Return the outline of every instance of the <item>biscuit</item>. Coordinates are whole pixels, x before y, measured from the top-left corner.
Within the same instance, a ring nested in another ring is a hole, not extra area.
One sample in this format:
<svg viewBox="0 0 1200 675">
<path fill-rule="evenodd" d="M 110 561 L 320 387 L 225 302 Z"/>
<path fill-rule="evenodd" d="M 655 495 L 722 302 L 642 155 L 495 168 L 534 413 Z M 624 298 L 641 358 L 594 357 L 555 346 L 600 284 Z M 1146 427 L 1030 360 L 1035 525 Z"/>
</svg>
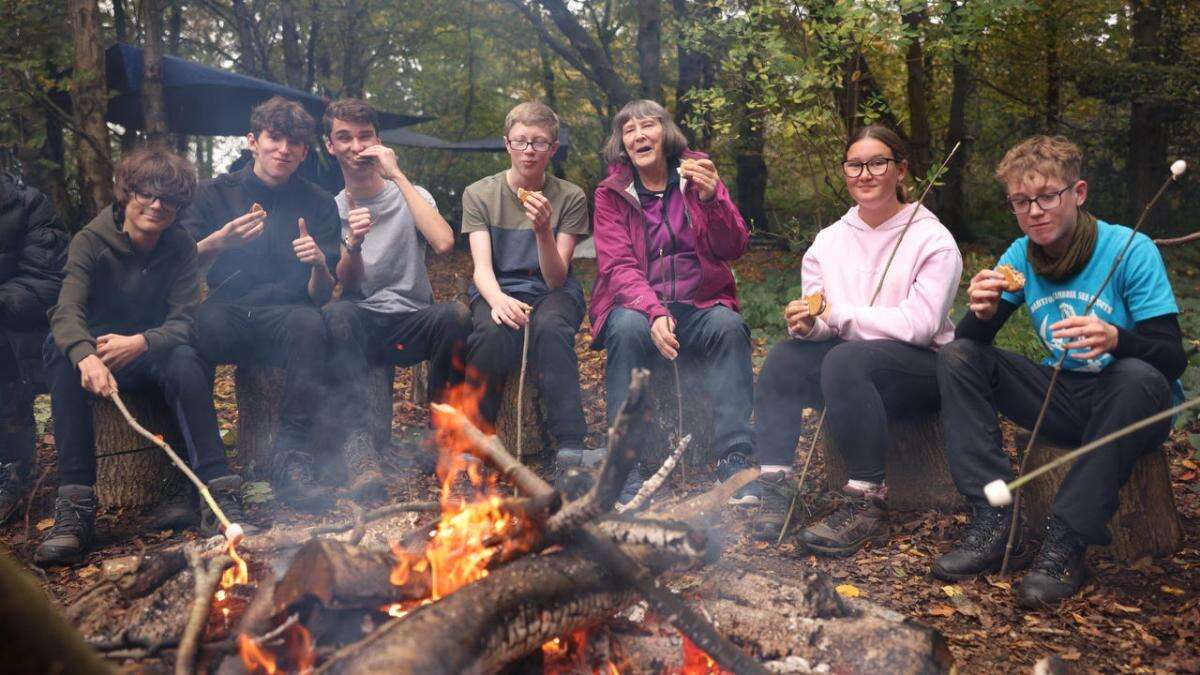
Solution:
<svg viewBox="0 0 1200 675">
<path fill-rule="evenodd" d="M 697 163 L 697 160 L 689 158 L 682 158 L 677 169 L 680 176 L 683 177 L 684 172 L 685 168 L 689 167 Z"/>
<path fill-rule="evenodd" d="M 518 198 L 523 205 L 525 204 L 530 196 L 534 194 L 541 194 L 540 191 L 527 190 L 519 187 L 517 193 Z"/>
<path fill-rule="evenodd" d="M 1020 291 L 1024 286 L 1026 281 L 1025 276 L 1010 265 L 1005 264 L 997 267 L 995 271 L 1000 273 L 1004 276 L 1005 282 L 1005 291 L 1010 293 Z"/>
<path fill-rule="evenodd" d="M 259 203 L 255 202 L 250 206 L 250 213 L 257 213 L 264 212 L 264 208 Z"/>
<path fill-rule="evenodd" d="M 807 305 L 809 315 L 813 317 L 819 316 L 825 308 L 826 304 L 825 299 L 822 292 L 818 292 L 808 295 L 803 298 Z"/>
</svg>

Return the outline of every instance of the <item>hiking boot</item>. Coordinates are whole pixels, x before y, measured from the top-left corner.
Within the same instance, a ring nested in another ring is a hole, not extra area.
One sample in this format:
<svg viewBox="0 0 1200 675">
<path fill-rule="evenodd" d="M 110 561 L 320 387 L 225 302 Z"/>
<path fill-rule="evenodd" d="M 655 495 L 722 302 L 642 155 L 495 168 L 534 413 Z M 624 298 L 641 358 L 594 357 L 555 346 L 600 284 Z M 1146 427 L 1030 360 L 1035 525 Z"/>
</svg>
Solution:
<svg viewBox="0 0 1200 675">
<path fill-rule="evenodd" d="M 1017 588 L 1017 604 L 1023 608 L 1037 609 L 1052 605 L 1077 593 L 1086 579 L 1087 573 L 1085 564 L 1086 542 L 1063 521 L 1056 516 L 1051 516 L 1047 524 L 1047 532 L 1042 546 L 1034 560 L 1031 569 L 1020 581 Z"/>
<path fill-rule="evenodd" d="M 190 482 L 186 482 L 178 485 L 175 491 L 166 498 L 162 504 L 156 508 L 152 518 L 151 525 L 154 529 L 160 530 L 175 529 L 184 529 L 199 525 L 201 521 L 199 514 L 199 495 Z"/>
<path fill-rule="evenodd" d="M 1012 507 L 994 508 L 983 501 L 972 500 L 972 517 L 957 546 L 934 561 L 930 572 L 937 578 L 948 581 L 957 581 L 999 571 L 1002 565 L 1012 517 Z M 1028 564 L 1029 558 L 1022 536 L 1023 528 L 1019 525 L 1016 539 L 1010 561 L 1010 568 L 1019 569 Z"/>
<path fill-rule="evenodd" d="M 386 484 L 374 445 L 369 434 L 363 431 L 350 433 L 343 450 L 343 456 L 347 471 L 351 479 L 349 489 L 352 496 L 357 500 L 379 500 L 387 497 Z"/>
<path fill-rule="evenodd" d="M 24 495 L 26 488 L 26 480 L 20 465 L 14 462 L 0 465 L 0 524 L 5 523 L 16 511 Z"/>
<path fill-rule="evenodd" d="M 593 476 L 583 468 L 583 461 L 584 449 L 579 447 L 563 446 L 556 452 L 551 481 L 557 491 L 568 501 L 576 499 L 588 491 L 594 482 Z"/>
<path fill-rule="evenodd" d="M 728 453 L 719 459 L 714 469 L 719 483 L 724 483 L 740 472 L 753 467 L 748 455 L 740 451 L 735 450 Z M 733 505 L 754 505 L 760 503 L 761 497 L 761 490 L 756 481 L 743 487 L 729 499 L 728 504 Z"/>
<path fill-rule="evenodd" d="M 751 536 L 756 541 L 775 541 L 779 539 L 797 490 L 790 474 L 780 471 L 763 474 L 742 490 L 752 492 L 760 506 L 752 525 Z M 792 521 L 787 527 L 790 531 L 798 519 L 794 513 Z"/>
<path fill-rule="evenodd" d="M 332 501 L 328 492 L 316 484 L 313 473 L 313 459 L 310 454 L 300 451 L 285 451 L 276 460 L 276 466 L 273 477 L 276 493 L 289 505 L 299 510 L 314 512 L 329 507 Z"/>
<path fill-rule="evenodd" d="M 880 485 L 866 491 L 853 489 L 848 485 L 842 489 L 847 498 L 842 505 L 824 518 L 803 530 L 800 535 L 801 541 L 814 553 L 831 556 L 849 556 L 861 549 L 868 541 L 879 544 L 884 543 L 889 535 L 883 506 L 886 498 L 886 486 Z"/>
<path fill-rule="evenodd" d="M 217 505 L 230 522 L 240 524 L 246 534 L 253 534 L 257 532 L 258 528 L 245 522 L 245 516 L 242 504 L 241 495 L 242 478 L 237 475 L 230 474 L 209 481 L 208 486 L 210 494 Z M 202 503 L 200 510 L 201 531 L 208 536 L 214 536 L 221 533 L 221 523 L 207 503 Z"/>
<path fill-rule="evenodd" d="M 93 488 L 85 485 L 66 485 L 59 487 L 55 504 L 54 524 L 46 538 L 35 551 L 34 560 L 40 566 L 45 567 L 76 564 L 82 560 L 85 552 L 89 549 L 94 539 L 97 502 Z"/>
</svg>

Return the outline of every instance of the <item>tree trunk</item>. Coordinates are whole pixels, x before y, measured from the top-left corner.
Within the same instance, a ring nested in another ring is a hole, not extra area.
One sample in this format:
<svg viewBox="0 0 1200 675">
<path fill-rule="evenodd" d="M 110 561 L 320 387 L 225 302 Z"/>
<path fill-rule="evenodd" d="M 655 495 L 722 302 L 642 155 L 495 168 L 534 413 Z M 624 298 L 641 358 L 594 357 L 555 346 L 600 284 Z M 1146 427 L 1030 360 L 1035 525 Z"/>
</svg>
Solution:
<svg viewBox="0 0 1200 675">
<path fill-rule="evenodd" d="M 539 36 L 538 47 L 543 89 L 546 103 L 551 109 L 558 110 L 558 105 L 553 64 L 545 40 Z M 558 152 L 551 159 L 552 174 L 561 179 L 566 179 L 564 163 L 558 158 Z"/>
<path fill-rule="evenodd" d="M 1175 505 L 1170 474 L 1164 450 L 1158 449 L 1137 460 L 1129 480 L 1120 490 L 1118 510 L 1109 524 L 1113 542 L 1105 549 L 1120 561 L 1132 562 L 1145 555 L 1168 556 L 1179 550 L 1182 539 L 1180 523 Z M 1054 499 L 1071 466 L 1069 464 L 1053 470 L 1029 483 L 1021 493 L 1023 506 L 1026 510 L 1026 531 L 1038 536 L 1042 533 Z M 1032 470 L 1071 450 L 1040 439 L 1030 451 L 1027 472 Z M 1023 449 L 1028 441 L 1028 433 L 1017 434 L 1016 445 Z"/>
<path fill-rule="evenodd" d="M 171 11 L 169 19 L 167 41 L 167 54 L 179 57 L 182 37 L 182 18 L 183 0 L 171 0 Z M 186 157 L 188 150 L 188 136 L 184 133 L 174 134 L 175 140 L 175 149 L 182 156 Z"/>
<path fill-rule="evenodd" d="M 906 59 L 906 88 L 910 119 L 909 154 L 910 176 L 924 176 L 931 165 L 931 134 L 927 98 L 928 88 L 925 67 L 925 58 L 921 37 L 922 26 L 927 19 L 923 5 L 919 10 L 903 14 L 904 25 L 912 32 L 907 48 Z"/>
<path fill-rule="evenodd" d="M 350 0 L 345 9 L 345 21 L 343 34 L 344 46 L 342 65 L 342 95 L 346 97 L 362 98 L 364 94 L 366 70 L 363 66 L 363 55 L 365 48 L 362 40 L 359 35 L 361 6 L 359 0 Z"/>
<path fill-rule="evenodd" d="M 894 131 L 903 138 L 904 134 L 903 130 L 874 79 L 865 55 L 859 51 L 845 61 L 843 68 L 842 88 L 837 97 L 839 110 L 846 127 L 847 138 L 852 137 L 862 125 L 862 112 L 861 107 L 865 101 L 875 101 L 881 103 L 878 122 Z"/>
<path fill-rule="evenodd" d="M 241 72 L 254 77 L 261 77 L 262 73 L 260 67 L 254 34 L 254 18 L 243 0 L 232 0 L 232 9 L 238 41 L 239 51 L 238 65 Z"/>
<path fill-rule="evenodd" d="M 313 0 L 310 6 L 310 17 L 309 30 L 306 47 L 306 69 L 304 90 L 310 92 L 315 91 L 316 80 L 317 52 L 320 35 L 320 26 L 317 0 Z"/>
<path fill-rule="evenodd" d="M 1061 97 L 1062 75 L 1059 56 L 1060 28 L 1061 19 L 1054 10 L 1054 0 L 1044 0 L 1041 19 L 1045 32 L 1044 41 L 1046 48 L 1045 56 L 1046 82 L 1044 121 L 1046 133 L 1053 133 L 1058 129 L 1061 106 Z"/>
<path fill-rule="evenodd" d="M 759 112 L 750 107 L 750 101 L 745 98 L 738 104 L 737 137 L 735 141 L 736 183 L 737 205 L 750 231 L 770 231 L 765 206 L 765 196 L 768 178 L 768 171 L 764 157 L 765 139 L 765 121 Z M 747 59 L 745 71 L 749 72 L 757 69 L 757 57 L 752 56 Z M 751 92 L 743 92 L 743 97 L 751 96 Z"/>
<path fill-rule="evenodd" d="M 285 80 L 288 86 L 306 91 L 305 86 L 305 65 L 297 25 L 298 13 L 297 0 L 282 0 L 280 4 L 282 40 L 281 44 L 284 57 L 284 68 Z"/>
<path fill-rule="evenodd" d="M 125 0 L 112 0 L 114 23 L 114 31 L 117 42 L 124 43 L 129 43 L 129 20 Z"/>
<path fill-rule="evenodd" d="M 162 450 L 135 432 L 111 401 L 97 401 L 93 405 L 94 442 L 97 458 L 95 491 L 100 501 L 107 506 L 116 508 L 153 505 L 190 487 L 185 476 L 172 462 Z M 125 392 L 122 397 L 134 418 L 149 431 L 163 436 L 182 458 L 187 456 L 186 447 L 180 437 L 173 416 L 158 393 Z"/>
<path fill-rule="evenodd" d="M 956 488 L 949 471 L 940 416 L 933 414 L 922 417 L 889 420 L 888 428 L 889 444 L 886 453 L 886 483 L 888 487 L 888 508 L 901 511 L 919 511 L 931 509 L 942 511 L 951 511 L 962 507 L 966 502 Z M 840 491 L 848 479 L 844 462 L 826 428 L 821 431 L 821 447 L 826 466 L 826 487 L 831 491 Z"/>
<path fill-rule="evenodd" d="M 675 93 L 676 107 L 675 118 L 687 137 L 691 147 L 702 149 L 707 147 L 707 125 L 702 122 L 692 119 L 696 107 L 688 98 L 688 93 L 710 86 L 712 79 L 711 65 L 708 55 L 702 51 L 692 51 L 683 39 L 676 39 L 678 74 Z M 687 0 L 672 0 L 677 26 L 689 26 L 706 18 L 697 16 L 693 13 L 701 10 Z"/>
<path fill-rule="evenodd" d="M 72 23 L 75 50 L 72 101 L 76 127 L 82 131 L 77 150 L 80 170 L 80 183 L 83 200 L 84 220 L 89 220 L 103 208 L 113 201 L 112 180 L 112 165 L 110 156 L 108 130 L 105 120 L 107 93 L 105 82 L 104 53 L 100 30 L 100 13 L 96 0 L 69 0 L 68 5 Z"/>
<path fill-rule="evenodd" d="M 604 92 L 609 109 L 614 110 L 622 106 L 632 98 L 630 89 L 616 69 L 608 55 L 602 47 L 587 31 L 568 7 L 564 0 L 538 0 L 539 4 L 549 13 L 554 24 L 567 39 L 580 58 L 575 61 L 583 63 L 584 67 L 581 72 Z"/>
<path fill-rule="evenodd" d="M 147 143 L 155 145 L 166 145 L 168 129 L 163 86 L 163 34 L 162 15 L 165 8 L 162 0 L 140 0 L 140 11 L 144 37 L 143 70 L 141 97 L 143 120 L 143 129 Z"/>
<path fill-rule="evenodd" d="M 638 30 L 636 40 L 641 88 L 639 93 L 642 98 L 658 101 L 662 101 L 661 62 L 661 0 L 637 0 Z"/>
<path fill-rule="evenodd" d="M 966 124 L 966 108 L 972 87 L 968 53 L 965 47 L 962 52 L 955 54 L 952 72 L 952 87 L 949 120 L 946 138 L 947 153 L 959 141 L 963 144 L 949 163 L 940 201 L 942 221 L 960 243 L 974 239 L 966 218 L 964 186 L 966 171 L 973 139 L 969 137 Z"/>
<path fill-rule="evenodd" d="M 1134 222 L 1156 191 L 1166 174 L 1169 108 L 1155 101 L 1153 95 L 1141 98 L 1135 89 L 1132 96 L 1127 167 L 1130 190 L 1126 214 L 1127 222 Z M 1138 0 L 1131 3 L 1132 14 L 1131 29 L 1132 36 L 1130 60 L 1135 64 L 1141 63 L 1152 64 L 1162 62 L 1160 38 L 1163 10 L 1163 0 Z M 1157 209 L 1148 215 L 1144 228 L 1150 230 L 1159 229 L 1164 221 L 1164 210 Z"/>
</svg>

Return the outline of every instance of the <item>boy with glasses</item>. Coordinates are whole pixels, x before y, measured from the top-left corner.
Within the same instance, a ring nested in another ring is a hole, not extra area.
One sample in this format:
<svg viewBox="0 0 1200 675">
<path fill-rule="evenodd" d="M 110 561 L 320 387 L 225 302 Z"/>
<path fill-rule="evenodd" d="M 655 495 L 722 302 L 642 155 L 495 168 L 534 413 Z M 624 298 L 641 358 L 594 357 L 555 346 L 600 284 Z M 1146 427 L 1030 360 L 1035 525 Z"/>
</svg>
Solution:
<svg viewBox="0 0 1200 675">
<path fill-rule="evenodd" d="M 581 460 L 585 429 L 574 340 L 586 309 L 581 284 L 570 274 L 570 263 L 577 240 L 590 232 L 586 197 L 580 187 L 546 173 L 546 168 L 558 145 L 559 120 L 550 108 L 539 102 L 525 102 L 510 110 L 505 121 L 505 141 L 511 161 L 510 168 L 471 184 L 464 190 L 462 231 L 468 234 L 474 267 L 473 284 L 469 290 L 474 329 L 468 340 L 468 376 L 480 376 L 487 388 L 479 410 L 487 425 L 493 425 L 498 415 L 504 377 L 521 366 L 523 331 L 531 328 L 528 361 L 546 405 L 549 431 L 558 445 L 558 457 L 576 464 Z"/>
<path fill-rule="evenodd" d="M 1056 364 L 1066 349 L 1067 356 L 1047 410 L 1041 434 L 1060 442 L 1080 446 L 1168 407 L 1187 362 L 1177 317 L 1178 311 L 1160 254 L 1150 238 L 1138 233 L 1088 315 L 1080 315 L 1108 274 L 1131 233 L 1129 228 L 1104 222 L 1082 209 L 1089 187 L 1080 177 L 1082 155 L 1078 147 L 1063 137 L 1034 136 L 1008 151 L 995 173 L 1008 192 L 1007 203 L 1024 235 L 1001 256 L 998 266 L 1010 265 L 1027 282 L 1011 284 L 999 270 L 982 270 L 970 281 L 968 312 L 956 328 L 956 339 L 938 353 L 938 374 L 950 467 L 958 488 L 974 506 L 972 520 L 956 548 L 933 563 L 933 574 L 952 581 L 1000 569 L 1013 509 L 992 509 L 984 499 L 983 486 L 996 478 L 1013 479 L 1012 465 L 1003 450 L 997 413 L 1029 429 L 1034 426 Z M 1139 457 L 1158 448 L 1170 430 L 1170 421 L 1164 420 L 1100 448 L 1073 463 L 1054 500 L 1041 549 L 1017 589 L 1018 604 L 1029 609 L 1051 604 L 1075 594 L 1085 580 L 1085 547 L 1110 543 L 1107 523 L 1118 507 L 1118 493 Z M 1022 303 L 1028 305 L 1034 329 L 1050 354 L 1039 364 L 991 345 L 997 332 Z M 1018 546 L 1013 559 L 1028 562 Z"/>
<path fill-rule="evenodd" d="M 284 367 L 285 375 L 278 426 L 272 449 L 272 474 L 278 494 L 295 507 L 312 510 L 329 504 L 325 493 L 315 485 L 311 439 L 312 422 L 319 410 L 329 346 L 319 308 L 330 300 L 335 283 L 333 272 L 338 266 L 341 224 L 333 197 L 317 186 L 294 174 L 306 157 L 316 122 L 298 103 L 276 96 L 252 109 L 248 144 L 255 160 L 239 172 L 223 175 L 201 184 L 194 202 L 180 220 L 197 241 L 200 265 L 208 264 L 208 296 L 196 313 L 198 350 L 210 365 L 263 363 Z"/>
<path fill-rule="evenodd" d="M 206 364 L 191 344 L 194 333 L 192 314 L 200 298 L 196 243 L 176 223 L 176 214 L 191 200 L 197 184 L 193 165 L 167 150 L 146 147 L 127 154 L 115 170 L 116 204 L 104 210 L 71 241 L 61 292 L 50 314 L 51 334 L 42 348 L 52 404 L 60 486 L 55 504 L 55 524 L 35 553 L 35 561 L 43 566 L 79 563 L 94 538 L 96 467 L 91 397 L 107 397 L 119 390 L 155 389 L 161 392 L 176 418 L 192 466 L 229 519 L 244 522 L 239 499 L 241 479 L 229 471 L 218 429 Z M 205 505 L 201 514 L 202 526 L 214 535 L 219 527 L 214 515 Z"/>
</svg>

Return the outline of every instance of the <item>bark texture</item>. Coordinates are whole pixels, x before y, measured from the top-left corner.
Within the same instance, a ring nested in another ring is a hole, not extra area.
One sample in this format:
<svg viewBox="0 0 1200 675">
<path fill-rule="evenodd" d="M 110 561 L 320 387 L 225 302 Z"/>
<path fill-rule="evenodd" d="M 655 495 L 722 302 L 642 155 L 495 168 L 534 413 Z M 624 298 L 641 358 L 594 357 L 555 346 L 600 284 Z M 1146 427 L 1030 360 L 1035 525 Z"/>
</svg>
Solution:
<svg viewBox="0 0 1200 675">
<path fill-rule="evenodd" d="M 113 403 L 99 399 L 93 405 L 94 443 L 97 456 L 97 470 L 96 495 L 105 506 L 118 508 L 151 505 L 188 488 L 187 479 L 162 450 L 148 441 L 131 428 Z M 162 435 L 177 453 L 186 458 L 187 454 L 172 416 L 161 396 L 129 391 L 121 396 L 136 420 L 151 432 Z"/>
</svg>

